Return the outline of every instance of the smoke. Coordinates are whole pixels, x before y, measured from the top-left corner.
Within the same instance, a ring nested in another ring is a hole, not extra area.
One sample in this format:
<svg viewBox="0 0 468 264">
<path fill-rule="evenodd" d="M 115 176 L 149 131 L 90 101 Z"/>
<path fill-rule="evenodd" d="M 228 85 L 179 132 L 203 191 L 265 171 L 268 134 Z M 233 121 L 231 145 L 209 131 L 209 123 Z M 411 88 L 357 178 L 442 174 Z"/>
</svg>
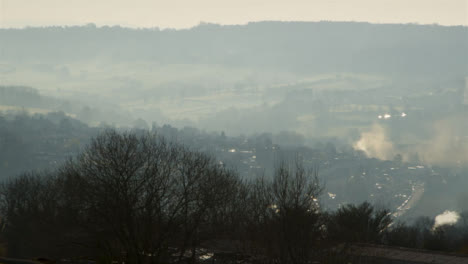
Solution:
<svg viewBox="0 0 468 264">
<path fill-rule="evenodd" d="M 435 223 L 433 227 L 433 229 L 434 229 L 440 226 L 447 225 L 453 225 L 457 223 L 460 217 L 460 216 L 457 212 L 453 211 L 449 211 L 447 210 L 440 214 L 435 217 Z"/>
<path fill-rule="evenodd" d="M 412 157 L 417 156 L 422 163 L 430 165 L 449 166 L 466 166 L 468 163 L 468 115 L 458 115 L 436 121 L 433 123 L 429 139 L 415 142 L 411 146 L 411 148 L 405 148 L 398 142 L 393 142 L 388 135 L 389 133 L 384 127 L 378 124 L 374 124 L 368 131 L 362 132 L 359 140 L 354 143 L 353 147 L 358 150 L 365 152 L 367 156 L 387 160 L 391 160 L 397 154 L 401 154 L 404 161 L 410 161 Z M 411 137 L 419 138 L 417 133 Z M 400 133 L 405 133 L 402 129 Z"/>
<path fill-rule="evenodd" d="M 369 157 L 373 157 L 378 158 L 384 160 L 393 159 L 395 151 L 394 148 L 393 143 L 389 140 L 383 127 L 375 123 L 370 130 L 362 133 L 360 138 L 353 146 L 355 149 L 363 151 Z"/>
<path fill-rule="evenodd" d="M 433 135 L 431 140 L 426 144 L 419 147 L 419 155 L 425 163 L 437 165 L 450 166 L 460 166 L 468 163 L 468 139 L 466 125 L 468 122 L 468 118 L 464 116 L 455 117 L 449 118 L 435 122 L 433 126 Z"/>
</svg>

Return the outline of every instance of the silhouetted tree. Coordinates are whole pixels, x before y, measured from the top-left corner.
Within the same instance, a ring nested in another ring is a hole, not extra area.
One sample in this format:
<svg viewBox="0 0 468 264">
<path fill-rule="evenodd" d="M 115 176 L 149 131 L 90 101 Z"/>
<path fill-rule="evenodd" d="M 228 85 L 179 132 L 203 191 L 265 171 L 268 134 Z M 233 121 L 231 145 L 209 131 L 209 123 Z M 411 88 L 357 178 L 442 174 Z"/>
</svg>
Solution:
<svg viewBox="0 0 468 264">
<path fill-rule="evenodd" d="M 237 175 L 220 167 L 217 162 L 205 155 L 188 149 L 175 143 L 171 143 L 152 134 L 137 135 L 132 133 L 119 133 L 114 130 L 108 130 L 92 140 L 90 144 L 78 157 L 71 159 L 56 172 L 45 175 L 28 174 L 4 183 L 1 189 L 1 211 L 5 225 L 5 234 L 13 254 L 20 256 L 32 254 L 44 254 L 55 256 L 59 248 L 84 248 L 93 249 L 87 251 L 108 260 L 120 260 L 131 263 L 142 263 L 168 261 L 170 256 L 169 249 L 174 248 L 178 253 L 180 261 L 187 251 L 191 251 L 191 260 L 195 260 L 195 250 L 202 241 L 211 239 L 215 232 L 211 229 L 212 223 L 220 224 L 218 216 L 225 213 L 222 219 L 228 219 L 239 206 L 232 204 L 229 199 L 233 197 L 242 184 Z"/>
<path fill-rule="evenodd" d="M 415 248 L 418 246 L 418 242 L 420 235 L 419 230 L 414 226 L 409 226 L 403 223 L 395 223 L 386 234 L 385 239 L 387 244 L 394 246 L 406 247 L 411 248 Z"/>
<path fill-rule="evenodd" d="M 307 263 L 313 254 L 314 247 L 321 238 L 319 210 L 317 200 L 322 190 L 317 177 L 317 171 L 307 171 L 298 159 L 294 165 L 282 163 L 276 168 L 272 181 L 262 177 L 251 184 L 249 198 L 250 225 L 248 230 L 254 246 L 264 254 L 272 261 L 283 263 Z"/>
<path fill-rule="evenodd" d="M 151 134 L 145 134 L 140 136 L 108 130 L 93 140 L 88 148 L 76 159 L 69 162 L 62 170 L 62 174 L 73 175 L 84 183 L 86 196 L 84 201 L 89 219 L 86 223 L 88 229 L 111 256 L 116 257 L 125 252 L 123 259 L 135 263 L 145 263 L 150 255 L 152 259 L 159 259 L 168 255 L 167 251 L 170 245 L 180 249 L 180 259 L 189 248 L 193 253 L 201 238 L 201 227 L 208 225 L 206 216 L 209 211 L 219 208 L 230 194 L 230 186 L 236 184 L 237 179 L 234 174 L 221 168 L 210 158 L 203 154 L 191 151 L 180 145 L 166 141 Z"/>
<path fill-rule="evenodd" d="M 377 210 L 370 204 L 367 201 L 357 206 L 352 204 L 346 205 L 340 208 L 335 212 L 331 213 L 327 218 L 327 231 L 329 239 L 344 242 L 355 242 L 378 243 L 382 242 L 384 232 L 392 221 L 389 211 L 385 209 Z"/>
</svg>

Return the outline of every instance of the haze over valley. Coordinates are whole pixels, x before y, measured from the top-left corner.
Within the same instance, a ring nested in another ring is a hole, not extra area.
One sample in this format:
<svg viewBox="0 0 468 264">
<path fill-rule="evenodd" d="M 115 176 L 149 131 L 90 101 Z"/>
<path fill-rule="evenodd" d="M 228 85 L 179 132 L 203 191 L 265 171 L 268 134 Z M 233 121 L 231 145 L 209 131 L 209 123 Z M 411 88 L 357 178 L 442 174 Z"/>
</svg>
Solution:
<svg viewBox="0 0 468 264">
<path fill-rule="evenodd" d="M 259 22 L 241 26 L 223 26 L 205 23 L 186 30 L 132 29 L 116 27 L 97 27 L 92 24 L 80 27 L 62 27 L 11 29 L 1 29 L 2 53 L 0 64 L 2 85 L 7 86 L 22 85 L 32 87 L 42 96 L 58 99 L 55 104 L 45 104 L 41 107 L 14 102 L 13 106 L 31 108 L 35 111 L 63 111 L 93 126 L 105 123 L 119 127 L 132 126 L 139 120 L 151 127 L 153 122 L 181 127 L 190 126 L 209 131 L 225 131 L 228 135 L 291 132 L 305 138 L 303 144 L 314 138 L 335 138 L 355 146 L 375 158 L 390 159 L 401 151 L 405 159 L 409 158 L 408 146 L 412 146 L 430 162 L 456 163 L 466 160 L 465 106 L 468 102 L 466 74 L 468 53 L 465 27 L 446 27 L 434 25 L 376 25 L 365 23 L 320 22 Z M 443 147 L 454 144 L 459 147 L 451 158 Z M 368 142 L 380 136 L 381 146 Z M 3 108 L 7 107 L 9 99 L 3 98 Z"/>
<path fill-rule="evenodd" d="M 367 201 L 377 207 L 388 208 L 387 215 L 396 222 L 413 223 L 424 215 L 433 221 L 430 231 L 447 223 L 461 223 L 468 215 L 467 197 L 468 171 L 468 27 L 411 24 L 378 24 L 359 22 L 294 22 L 264 21 L 237 25 L 205 23 L 186 29 L 133 28 L 97 25 L 0 28 L 0 179 L 6 180 L 31 171 L 67 171 L 74 166 L 86 170 L 91 153 L 100 153 L 99 144 L 119 137 L 109 132 L 136 134 L 147 149 L 146 133 L 152 133 L 212 157 L 216 166 L 234 171 L 245 181 L 265 177 L 272 180 L 280 164 L 291 164 L 300 160 L 305 167 L 314 169 L 324 191 L 313 200 L 324 213 Z"/>
</svg>

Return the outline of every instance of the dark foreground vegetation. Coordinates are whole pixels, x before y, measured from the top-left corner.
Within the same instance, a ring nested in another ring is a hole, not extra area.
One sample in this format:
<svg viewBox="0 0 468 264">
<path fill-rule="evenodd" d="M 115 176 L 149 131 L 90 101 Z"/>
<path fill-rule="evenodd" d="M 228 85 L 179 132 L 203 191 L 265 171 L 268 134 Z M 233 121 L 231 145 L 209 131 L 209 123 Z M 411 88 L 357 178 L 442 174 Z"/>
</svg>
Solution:
<svg viewBox="0 0 468 264">
<path fill-rule="evenodd" d="M 128 263 L 195 263 L 214 259 L 212 253 L 218 251 L 217 259 L 222 258 L 221 251 L 231 260 L 241 258 L 253 263 L 310 263 L 316 261 L 327 263 L 342 263 L 347 259 L 346 246 L 358 243 L 380 244 L 462 252 L 468 244 L 468 217 L 462 215 L 458 225 L 433 228 L 435 223 L 425 217 L 410 226 L 393 222 L 389 210 L 375 208 L 368 203 L 343 206 L 335 212 L 328 212 L 320 208 L 320 197 L 323 187 L 318 181 L 317 170 L 306 169 L 298 157 L 294 163 L 279 163 L 274 173 L 252 180 L 243 179 L 211 157 L 149 133 L 119 133 L 113 130 L 108 130 L 95 138 L 81 154 L 69 160 L 55 170 L 41 173 L 28 173 L 4 182 L 1 187 L 0 205 L 3 249 L 8 256 L 29 258 L 43 256 L 55 259 L 90 259 L 105 263 L 116 261 Z"/>
</svg>

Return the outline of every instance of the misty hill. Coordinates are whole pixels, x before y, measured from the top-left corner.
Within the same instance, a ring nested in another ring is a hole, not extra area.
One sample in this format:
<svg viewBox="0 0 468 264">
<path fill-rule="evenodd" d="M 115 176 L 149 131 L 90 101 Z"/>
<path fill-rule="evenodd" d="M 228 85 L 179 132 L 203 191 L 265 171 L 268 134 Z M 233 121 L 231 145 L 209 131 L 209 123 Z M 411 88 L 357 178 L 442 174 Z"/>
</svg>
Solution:
<svg viewBox="0 0 468 264">
<path fill-rule="evenodd" d="M 467 73 L 468 57 L 468 27 L 449 27 L 433 25 L 395 24 L 377 24 L 342 22 L 258 22 L 245 25 L 222 26 L 214 24 L 204 24 L 185 30 L 133 29 L 117 27 L 96 27 L 92 24 L 86 26 L 13 29 L 0 29 L 1 59 L 4 63 L 32 61 L 51 62 L 64 62 L 107 59 L 115 61 L 151 61 L 163 64 L 219 64 L 244 67 L 262 67 L 303 72 L 349 72 L 399 74 L 420 74 L 462 76 Z M 3 71 L 9 70 L 8 66 L 3 65 Z"/>
<path fill-rule="evenodd" d="M 313 22 L 261 22 L 238 26 L 223 26 L 206 23 L 186 30 L 131 29 L 118 27 L 97 27 L 93 26 L 10 29 L 1 29 L 0 77 L 2 85 L 35 87 L 42 97 L 54 98 L 64 103 L 51 110 L 70 113 L 93 127 L 101 123 L 114 124 L 118 127 L 140 126 L 148 128 L 155 122 L 181 128 L 188 126 L 211 131 L 224 131 L 231 135 L 291 132 L 303 135 L 308 144 L 311 138 L 338 138 L 365 151 L 369 157 L 390 160 L 397 154 L 402 154 L 405 160 L 421 161 L 426 164 L 459 165 L 468 160 L 467 105 L 463 98 L 467 97 L 468 50 L 467 27 L 446 27 L 434 25 L 379 25 L 364 23 Z M 11 104 L 22 107 L 21 103 L 4 98 L 0 105 Z M 375 144 L 372 138 L 378 138 L 386 144 Z"/>
<path fill-rule="evenodd" d="M 34 88 L 26 86 L 0 86 L 0 105 L 7 106 L 13 106 L 29 108 L 52 109 L 69 104 L 69 102 L 58 100 L 57 99 L 45 96 L 42 96 L 38 90 Z"/>
<path fill-rule="evenodd" d="M 4 179 L 15 176 L 22 172 L 38 169 L 45 169 L 52 170 L 57 165 L 64 161 L 68 157 L 75 155 L 80 150 L 82 146 L 88 142 L 89 138 L 97 133 L 97 129 L 91 128 L 77 120 L 67 116 L 62 112 L 52 112 L 45 115 L 40 114 L 30 115 L 24 113 L 12 114 L 4 114 L 0 112 L 0 179 Z"/>
<path fill-rule="evenodd" d="M 115 122 L 115 120 L 127 120 L 130 124 L 133 120 L 129 115 L 114 105 L 110 102 L 93 107 L 87 105 L 76 98 L 69 100 L 46 95 L 42 94 L 38 89 L 27 86 L 13 86 L 15 85 L 6 86 L 0 85 L 0 111 L 11 112 L 13 113 L 21 111 L 33 114 L 45 114 L 53 112 L 62 112 L 67 115 L 78 118 L 81 121 L 96 125 L 105 120 L 109 123 Z"/>
</svg>

